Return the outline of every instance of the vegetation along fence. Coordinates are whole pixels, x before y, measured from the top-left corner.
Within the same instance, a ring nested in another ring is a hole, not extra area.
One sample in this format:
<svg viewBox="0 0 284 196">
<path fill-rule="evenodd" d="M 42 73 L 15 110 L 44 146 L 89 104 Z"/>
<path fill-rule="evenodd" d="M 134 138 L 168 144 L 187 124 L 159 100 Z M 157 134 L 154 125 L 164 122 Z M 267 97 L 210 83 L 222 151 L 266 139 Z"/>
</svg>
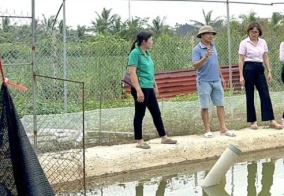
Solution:
<svg viewBox="0 0 284 196">
<path fill-rule="evenodd" d="M 245 110 L 245 96 L 238 83 L 237 67 L 233 66 L 229 68 L 227 25 L 228 21 L 221 18 L 214 20 L 209 12 L 204 14 L 205 22 L 193 24 L 184 34 L 185 27 L 189 24 L 179 24 L 174 27 L 164 25 L 164 20 L 159 17 L 150 22 L 147 18 L 134 17 L 124 22 L 109 9 L 104 8 L 92 22 L 92 27 L 79 26 L 75 28 L 67 27 L 65 35 L 63 21 L 57 21 L 54 16 L 37 19 L 6 11 L 0 10 L 0 53 L 2 57 L 6 76 L 13 81 L 29 88 L 26 92 L 10 89 L 16 106 L 26 130 L 35 146 L 43 165 L 49 175 L 55 175 L 49 168 L 53 168 L 59 163 L 74 168 L 68 176 L 83 176 L 84 165 L 81 158 L 84 157 L 84 148 L 100 145 L 106 145 L 133 142 L 133 133 L 132 122 L 134 110 L 133 101 L 128 88 L 122 88 L 120 80 L 124 72 L 131 43 L 138 32 L 146 29 L 154 34 L 154 46 L 151 52 L 157 73 L 156 77 L 162 92 L 168 83 L 161 79 L 170 73 L 171 80 L 178 75 L 183 75 L 184 79 L 191 73 L 190 79 L 182 80 L 171 81 L 169 87 L 177 84 L 174 88 L 179 90 L 180 94 L 176 96 L 165 96 L 161 93 L 159 100 L 166 129 L 169 135 L 201 134 L 203 128 L 200 116 L 198 98 L 195 91 L 188 91 L 195 89 L 194 74 L 192 69 L 191 56 L 192 49 L 199 41 L 195 36 L 200 25 L 211 24 L 218 32 L 214 40 L 219 54 L 219 59 L 224 74 L 228 80 L 231 74 L 233 83 L 226 91 L 226 117 L 228 126 L 237 129 L 246 127 Z M 269 85 L 270 94 L 272 99 L 276 120 L 280 120 L 283 108 L 283 85 L 280 78 L 281 63 L 279 59 L 279 46 L 284 37 L 283 14 L 276 12 L 272 14 L 271 20 L 260 18 L 253 12 L 240 16 L 239 20 L 230 20 L 231 64 L 236 66 L 238 59 L 238 49 L 240 41 L 246 37 L 246 27 L 252 21 L 259 21 L 263 28 L 263 37 L 268 43 L 270 60 L 274 79 Z M 149 112 L 147 113 L 143 125 L 145 139 L 157 137 Z M 213 107 L 210 108 L 212 117 L 212 131 L 218 131 L 218 121 Z M 61 176 L 54 176 L 49 178 L 52 184 L 57 184 Z M 54 159 L 45 161 L 46 153 L 51 153 Z M 260 114 L 259 99 L 255 98 L 259 116 Z M 31 27 L 32 20 L 34 25 L 34 33 Z M 33 38 L 35 46 L 31 47 Z M 79 184 L 83 187 L 81 180 Z"/>
<path fill-rule="evenodd" d="M 184 35 L 180 35 L 180 30 L 183 25 L 178 25 L 174 28 L 164 25 L 162 19 L 158 17 L 151 23 L 145 19 L 138 18 L 128 21 L 126 28 L 122 27 L 119 32 L 113 32 L 114 22 L 110 10 L 104 9 L 102 15 L 93 21 L 93 30 L 95 35 L 90 34 L 88 29 L 81 27 L 74 29 L 67 29 L 66 42 L 66 54 L 64 58 L 64 41 L 62 31 L 62 21 L 56 22 L 54 16 L 35 20 L 35 54 L 36 74 L 50 76 L 56 78 L 67 78 L 72 80 L 85 82 L 85 108 L 92 117 L 92 121 L 86 123 L 87 136 L 100 138 L 92 145 L 111 143 L 117 143 L 132 141 L 132 131 L 133 101 L 127 90 L 121 87 L 120 79 L 124 71 L 131 43 L 135 35 L 147 24 L 154 35 L 154 46 L 151 51 L 157 73 L 157 82 L 163 73 L 179 70 L 192 70 L 191 59 L 191 51 L 198 40 L 195 36 L 198 30 L 196 26 Z M 32 89 L 31 44 L 31 19 L 12 17 L 15 15 L 1 11 L 2 18 L 0 31 L 1 51 L 6 73 L 11 80 L 29 87 L 28 93 L 13 91 L 18 110 L 22 117 L 33 114 Z M 231 31 L 231 49 L 232 57 L 231 61 L 233 65 L 237 64 L 238 56 L 238 48 L 240 41 L 246 37 L 246 26 L 253 20 L 259 21 L 263 27 L 263 37 L 268 42 L 269 53 L 274 79 L 269 85 L 277 119 L 281 116 L 282 105 L 279 95 L 281 95 L 283 86 L 280 79 L 281 62 L 279 60 L 279 45 L 283 37 L 282 14 L 273 12 L 272 20 L 259 18 L 254 11 L 243 16 L 241 22 L 234 20 L 230 21 Z M 162 99 L 167 97 L 160 96 L 161 106 L 166 126 L 171 135 L 196 133 L 203 128 L 198 114 L 194 119 L 190 111 L 198 112 L 198 103 L 196 93 L 192 92 L 188 94 L 181 91 L 183 94 L 169 99 Z M 82 108 L 72 102 L 72 89 L 57 85 L 55 81 L 49 80 L 54 85 L 38 85 L 37 89 L 42 90 L 49 99 L 38 97 L 36 106 L 38 118 L 42 115 L 46 115 L 67 112 L 80 112 Z M 233 85 L 227 90 L 226 107 L 228 121 L 240 117 L 245 111 L 244 105 L 245 99 L 241 90 Z M 221 23 L 211 19 L 205 23 L 212 25 L 218 32 L 214 41 L 218 50 L 220 64 L 225 67 L 229 67 L 226 19 Z M 64 88 L 62 96 L 68 96 L 68 105 L 65 101 L 59 102 L 50 95 L 53 90 L 57 91 L 56 88 Z M 146 136 L 155 136 L 154 127 L 147 113 L 144 125 Z M 102 19 L 108 21 L 109 26 L 102 28 L 98 26 Z M 56 104 L 64 107 L 46 107 L 51 103 Z M 168 118 L 172 113 L 177 113 L 177 119 Z M 246 126 L 245 119 L 241 119 L 241 125 Z M 161 81 L 161 92 L 166 84 Z M 242 98 L 237 98 L 241 103 L 234 101 L 237 96 Z M 188 87 L 194 89 L 194 82 Z M 196 127 L 192 126 L 192 122 L 197 122 Z M 107 17 L 103 13 L 108 13 Z"/>
</svg>

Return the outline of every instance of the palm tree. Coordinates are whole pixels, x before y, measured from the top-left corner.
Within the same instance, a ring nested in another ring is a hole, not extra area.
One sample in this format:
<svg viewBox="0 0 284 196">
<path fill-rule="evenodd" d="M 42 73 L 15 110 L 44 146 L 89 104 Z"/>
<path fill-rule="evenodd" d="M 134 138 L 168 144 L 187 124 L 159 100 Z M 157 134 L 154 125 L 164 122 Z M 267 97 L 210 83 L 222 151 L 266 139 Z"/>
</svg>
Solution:
<svg viewBox="0 0 284 196">
<path fill-rule="evenodd" d="M 253 11 L 249 11 L 251 12 L 247 15 L 243 14 L 239 15 L 239 18 L 242 19 L 242 23 L 247 23 L 245 24 L 250 23 L 256 21 L 259 19 L 256 15 L 256 12 Z"/>
<path fill-rule="evenodd" d="M 273 12 L 272 15 L 271 19 L 271 23 L 273 26 L 277 26 L 281 24 L 283 20 L 283 18 L 284 18 L 282 13 L 280 12 Z"/>
<path fill-rule="evenodd" d="M 204 9 L 202 9 L 203 15 L 205 22 L 206 25 L 210 25 L 213 21 L 212 20 L 212 14 L 213 10 L 211 10 L 207 13 L 206 14 Z"/>
<path fill-rule="evenodd" d="M 118 35 L 122 38 L 128 40 L 134 40 L 139 32 L 144 29 L 143 26 L 147 25 L 148 21 L 149 18 L 145 18 L 135 17 L 135 20 L 133 17 L 131 20 L 127 20 L 126 23 L 126 28 L 120 31 L 117 35 Z"/>
<path fill-rule="evenodd" d="M 64 24 L 63 26 L 63 20 L 60 20 L 58 24 L 58 28 L 60 33 L 63 34 L 63 28 Z"/>
<path fill-rule="evenodd" d="M 10 18 L 8 17 L 3 17 L 2 20 L 2 27 L 4 32 L 8 32 L 10 27 Z"/>
<path fill-rule="evenodd" d="M 239 15 L 239 18 L 243 20 L 242 21 L 240 27 L 240 31 L 242 32 L 246 32 L 246 29 L 248 25 L 252 22 L 259 20 L 259 16 L 258 18 L 256 12 L 252 11 L 250 11 L 249 14 L 246 15 L 244 14 Z"/>
<path fill-rule="evenodd" d="M 213 10 L 210 10 L 207 14 L 203 8 L 202 10 L 203 15 L 204 19 L 204 22 L 202 22 L 194 20 L 189 20 L 192 22 L 193 22 L 195 27 L 200 28 L 201 26 L 208 25 L 212 26 L 214 28 L 219 28 L 223 26 L 224 19 L 223 21 L 223 18 L 222 20 L 220 16 L 214 19 L 212 19 L 212 16 Z"/>
<path fill-rule="evenodd" d="M 127 21 L 126 23 L 128 28 L 141 28 L 147 24 L 149 19 L 150 18 L 141 18 L 136 16 L 134 20 L 132 17 L 132 19 Z"/>
<path fill-rule="evenodd" d="M 231 37 L 234 37 L 240 35 L 240 33 L 243 29 L 242 30 L 241 25 L 240 23 L 234 15 L 233 15 L 229 17 L 229 20 L 225 19 L 227 20 L 224 20 L 224 27 L 227 27 L 229 21 L 231 33 Z M 226 31 L 228 30 L 223 29 Z"/>
<path fill-rule="evenodd" d="M 268 28 L 264 30 L 266 31 L 264 32 L 269 32 L 273 34 L 277 32 L 281 34 L 282 34 L 281 32 L 283 31 L 283 27 L 284 17 L 282 13 L 280 12 L 274 12 L 273 11 L 272 16 L 270 21 L 267 21 L 267 24 L 263 26 Z"/>
<path fill-rule="evenodd" d="M 86 26 L 82 26 L 78 25 L 77 28 L 77 30 L 76 30 L 78 38 L 81 39 L 84 37 L 86 30 Z"/>
<path fill-rule="evenodd" d="M 154 33 L 156 35 L 160 35 L 163 31 L 165 27 L 164 23 L 166 18 L 167 17 L 163 17 L 161 20 L 160 16 L 157 16 L 156 18 L 152 20 L 152 26 L 150 25 L 148 25 L 150 29 L 150 31 Z"/>
<path fill-rule="evenodd" d="M 127 23 L 122 21 L 120 16 L 119 16 L 115 19 L 114 20 L 110 28 L 112 34 L 115 34 L 126 28 L 127 25 L 125 24 Z"/>
<path fill-rule="evenodd" d="M 214 28 L 221 28 L 223 25 L 224 21 L 223 18 L 222 20 L 220 16 L 216 17 L 213 21 L 212 16 L 213 10 L 210 10 L 207 14 L 204 9 L 202 9 L 203 15 L 205 22 L 206 25 L 209 25 L 213 27 Z"/>
<path fill-rule="evenodd" d="M 94 21 L 90 22 L 92 23 L 94 27 L 94 31 L 98 33 L 104 33 L 102 34 L 109 33 L 110 33 L 110 30 L 115 21 L 118 17 L 118 15 L 117 14 L 111 15 L 111 10 L 113 9 L 109 9 L 103 8 L 101 15 L 96 12 L 97 17 Z"/>
<path fill-rule="evenodd" d="M 42 27 L 45 32 L 48 32 L 52 30 L 53 25 L 55 21 L 55 16 L 53 15 L 48 18 L 47 19 L 43 13 L 43 16 Z"/>
</svg>

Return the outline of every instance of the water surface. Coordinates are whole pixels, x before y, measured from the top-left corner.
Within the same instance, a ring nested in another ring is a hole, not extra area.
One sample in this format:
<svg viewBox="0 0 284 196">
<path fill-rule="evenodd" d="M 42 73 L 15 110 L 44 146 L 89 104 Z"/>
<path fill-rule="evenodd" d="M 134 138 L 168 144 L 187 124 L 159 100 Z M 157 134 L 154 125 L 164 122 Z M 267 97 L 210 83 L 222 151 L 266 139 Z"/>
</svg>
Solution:
<svg viewBox="0 0 284 196">
<path fill-rule="evenodd" d="M 229 195 L 233 196 L 284 196 L 284 165 L 283 167 L 284 148 L 260 152 L 256 152 L 239 156 L 236 162 L 227 172 L 222 181 L 218 185 L 204 189 L 200 186 L 206 175 L 218 159 L 192 163 L 186 163 L 153 169 L 128 173 L 105 178 L 88 179 L 88 186 L 87 195 L 108 196 L 209 196 L 225 196 Z"/>
</svg>

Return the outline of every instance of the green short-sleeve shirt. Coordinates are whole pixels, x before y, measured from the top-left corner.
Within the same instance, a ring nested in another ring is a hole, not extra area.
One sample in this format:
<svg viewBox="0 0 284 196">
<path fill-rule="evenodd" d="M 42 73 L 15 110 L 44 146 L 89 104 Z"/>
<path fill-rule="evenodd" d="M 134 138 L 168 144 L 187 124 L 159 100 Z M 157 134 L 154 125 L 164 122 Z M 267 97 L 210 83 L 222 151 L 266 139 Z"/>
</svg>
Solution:
<svg viewBox="0 0 284 196">
<path fill-rule="evenodd" d="M 143 88 L 153 88 L 154 86 L 155 79 L 154 78 L 154 64 L 151 58 L 151 56 L 149 52 L 147 51 L 145 56 L 144 54 L 140 47 L 138 47 L 134 49 L 130 53 L 128 61 L 128 66 L 136 66 L 137 68 L 136 74 L 137 74 L 139 81 L 140 87 Z"/>
</svg>

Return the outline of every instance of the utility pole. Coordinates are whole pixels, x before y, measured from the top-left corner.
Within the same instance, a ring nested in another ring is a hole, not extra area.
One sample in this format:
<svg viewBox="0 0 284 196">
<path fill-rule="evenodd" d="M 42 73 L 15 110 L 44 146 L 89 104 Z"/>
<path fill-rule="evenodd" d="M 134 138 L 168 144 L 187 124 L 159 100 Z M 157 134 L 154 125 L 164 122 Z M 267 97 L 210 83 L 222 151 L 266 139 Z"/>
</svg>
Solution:
<svg viewBox="0 0 284 196">
<path fill-rule="evenodd" d="M 128 19 L 130 22 L 131 18 L 131 11 L 130 0 L 128 2 L 128 15 L 129 13 Z"/>
</svg>

